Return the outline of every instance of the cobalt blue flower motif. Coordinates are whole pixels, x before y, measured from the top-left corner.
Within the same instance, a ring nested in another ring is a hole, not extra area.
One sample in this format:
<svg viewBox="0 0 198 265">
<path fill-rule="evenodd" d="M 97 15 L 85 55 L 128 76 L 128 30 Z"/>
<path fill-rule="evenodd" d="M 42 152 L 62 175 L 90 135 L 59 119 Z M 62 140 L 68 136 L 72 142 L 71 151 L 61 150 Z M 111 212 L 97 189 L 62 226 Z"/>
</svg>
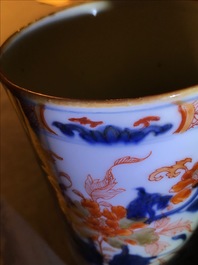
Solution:
<svg viewBox="0 0 198 265">
<path fill-rule="evenodd" d="M 162 195 L 158 193 L 147 193 L 144 188 L 140 187 L 141 188 L 137 188 L 138 192 L 138 194 L 137 198 L 130 202 L 127 208 L 127 218 L 130 219 L 137 219 L 135 220 L 147 219 L 146 222 L 149 223 L 162 217 L 161 215 L 156 215 L 156 210 L 161 210 L 165 209 L 168 205 L 172 195 Z M 165 214 L 163 214 L 163 217 L 165 217 Z"/>
<path fill-rule="evenodd" d="M 52 125 L 59 129 L 63 134 L 70 137 L 75 137 L 76 133 L 78 134 L 80 138 L 89 143 L 95 144 L 100 143 L 105 144 L 124 143 L 137 143 L 141 142 L 144 138 L 150 134 L 152 134 L 156 136 L 164 133 L 168 131 L 172 128 L 172 124 L 158 125 L 151 125 L 147 127 L 139 129 L 135 129 L 125 128 L 124 129 L 111 125 L 104 126 L 100 126 L 97 130 L 89 129 L 80 125 L 68 123 L 65 124 L 57 121 L 53 121 Z"/>
<path fill-rule="evenodd" d="M 115 255 L 111 261 L 110 260 L 109 265 L 149 265 L 151 260 L 152 259 L 156 257 L 149 258 L 145 257 L 138 256 L 140 255 L 135 255 L 129 254 L 129 250 L 127 246 L 123 246 L 122 248 L 122 252 L 119 254 Z"/>
</svg>

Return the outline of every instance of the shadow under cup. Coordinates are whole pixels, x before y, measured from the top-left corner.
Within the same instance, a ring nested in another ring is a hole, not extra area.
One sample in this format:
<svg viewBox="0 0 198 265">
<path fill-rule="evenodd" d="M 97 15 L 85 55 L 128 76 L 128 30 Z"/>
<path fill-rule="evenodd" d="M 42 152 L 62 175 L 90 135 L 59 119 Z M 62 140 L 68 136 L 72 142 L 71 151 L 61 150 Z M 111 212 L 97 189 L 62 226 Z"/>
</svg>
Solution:
<svg viewBox="0 0 198 265">
<path fill-rule="evenodd" d="M 1 56 L 1 75 L 2 81 L 20 117 L 40 159 L 42 167 L 55 190 L 61 207 L 70 226 L 71 238 L 67 240 L 73 248 L 78 264 L 82 264 L 78 254 L 90 265 L 161 265 L 171 259 L 190 237 L 198 225 L 198 143 L 197 139 L 198 119 L 198 5 L 196 1 L 97 1 L 92 3 L 72 7 L 46 17 L 28 26 L 13 36 L 3 44 Z"/>
<path fill-rule="evenodd" d="M 176 2 L 168 1 L 104 1 L 82 7 L 75 7 L 71 10 L 63 11 L 31 25 L 12 38 L 3 46 L 1 60 L 2 71 L 9 80 L 16 85 L 36 92 L 59 97 L 83 99 L 96 99 L 100 100 L 121 98 L 134 98 L 163 93 L 192 86 L 198 83 L 198 21 L 197 17 L 198 7 L 196 2 L 185 3 L 185 1 Z"/>
</svg>

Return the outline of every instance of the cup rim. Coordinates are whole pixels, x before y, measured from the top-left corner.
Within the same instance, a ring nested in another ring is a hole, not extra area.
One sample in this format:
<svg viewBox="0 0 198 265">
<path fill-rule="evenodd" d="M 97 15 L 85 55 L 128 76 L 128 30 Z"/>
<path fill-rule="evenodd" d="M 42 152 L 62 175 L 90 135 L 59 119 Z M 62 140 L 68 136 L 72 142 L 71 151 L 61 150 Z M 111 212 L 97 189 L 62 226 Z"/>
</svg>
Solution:
<svg viewBox="0 0 198 265">
<path fill-rule="evenodd" d="M 69 105 L 83 107 L 102 107 L 106 108 L 113 107 L 120 107 L 135 106 L 140 107 L 144 105 L 160 105 L 169 104 L 172 102 L 178 102 L 187 98 L 193 98 L 198 95 L 198 83 L 194 85 L 171 91 L 158 94 L 148 95 L 141 97 L 127 98 L 120 98 L 98 99 L 74 98 L 56 96 L 48 94 L 33 91 L 25 87 L 17 85 L 16 83 L 11 81 L 6 75 L 0 65 L 0 81 L 6 87 L 10 90 L 17 92 L 20 94 L 24 94 L 28 95 L 30 99 L 36 100 L 41 103 L 48 102 L 59 105 Z M 72 4 L 63 9 L 57 10 L 41 17 L 29 23 L 17 30 L 12 34 L 4 41 L 0 47 L 1 52 L 14 38 L 18 36 L 19 33 L 38 22 L 50 16 L 55 15 L 60 12 L 63 12 L 68 9 L 74 7 L 79 6 L 76 4 Z M 87 5 L 91 2 L 95 3 L 95 0 L 85 3 L 81 3 L 81 5 Z"/>
<path fill-rule="evenodd" d="M 30 99 L 36 100 L 42 103 L 47 102 L 54 104 L 61 105 L 69 105 L 83 107 L 102 107 L 106 108 L 113 107 L 120 107 L 135 106 L 140 107 L 144 105 L 161 105 L 168 104 L 172 102 L 178 102 L 183 100 L 186 98 L 192 98 L 198 95 L 198 84 L 193 86 L 165 93 L 146 96 L 142 97 L 132 98 L 126 98 L 104 99 L 95 99 L 71 98 L 55 96 L 50 95 L 33 91 L 23 87 L 19 86 L 8 79 L 5 74 L 4 75 L 0 68 L 0 79 L 5 86 L 10 90 L 15 91 L 19 93 L 28 95 Z"/>
</svg>

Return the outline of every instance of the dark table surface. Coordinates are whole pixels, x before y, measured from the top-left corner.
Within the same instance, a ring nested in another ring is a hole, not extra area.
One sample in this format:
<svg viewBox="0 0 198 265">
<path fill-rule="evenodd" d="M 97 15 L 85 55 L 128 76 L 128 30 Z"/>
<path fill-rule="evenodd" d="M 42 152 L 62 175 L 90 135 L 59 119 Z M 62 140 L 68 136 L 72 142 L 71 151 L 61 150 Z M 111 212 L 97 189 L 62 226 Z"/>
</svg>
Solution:
<svg viewBox="0 0 198 265">
<path fill-rule="evenodd" d="M 1 164 L 0 168 L 1 172 L 0 193 L 1 197 L 0 204 L 1 214 L 0 219 L 1 223 L 0 240 L 1 238 L 0 253 L 0 265 L 73 265 L 74 263 L 68 248 L 70 244 L 65 231 L 66 229 L 62 215 L 54 199 L 54 195 L 42 173 L 38 165 L 30 145 L 16 114 L 5 92 L 1 86 L 1 109 L 0 113 L 1 121 Z M 32 21 L 62 8 L 50 5 L 41 4 L 34 0 L 2 0 L 0 6 L 0 40 L 1 45 L 7 37 L 20 28 Z"/>
</svg>

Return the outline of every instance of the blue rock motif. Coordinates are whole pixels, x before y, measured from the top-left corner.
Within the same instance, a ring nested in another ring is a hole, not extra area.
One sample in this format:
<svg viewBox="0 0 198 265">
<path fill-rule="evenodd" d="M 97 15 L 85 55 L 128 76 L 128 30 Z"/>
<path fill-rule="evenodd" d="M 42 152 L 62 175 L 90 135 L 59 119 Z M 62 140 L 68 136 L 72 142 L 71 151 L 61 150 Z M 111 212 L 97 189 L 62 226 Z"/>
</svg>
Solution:
<svg viewBox="0 0 198 265">
<path fill-rule="evenodd" d="M 137 188 L 138 192 L 138 197 L 131 202 L 130 202 L 127 208 L 127 218 L 130 219 L 134 219 L 139 220 L 144 219 L 148 220 L 145 222 L 150 223 L 157 219 L 156 210 L 161 210 L 165 209 L 168 205 L 172 196 L 173 195 L 166 195 L 162 196 L 161 194 L 155 193 L 147 193 L 144 188 L 140 187 L 141 188 Z"/>
</svg>

